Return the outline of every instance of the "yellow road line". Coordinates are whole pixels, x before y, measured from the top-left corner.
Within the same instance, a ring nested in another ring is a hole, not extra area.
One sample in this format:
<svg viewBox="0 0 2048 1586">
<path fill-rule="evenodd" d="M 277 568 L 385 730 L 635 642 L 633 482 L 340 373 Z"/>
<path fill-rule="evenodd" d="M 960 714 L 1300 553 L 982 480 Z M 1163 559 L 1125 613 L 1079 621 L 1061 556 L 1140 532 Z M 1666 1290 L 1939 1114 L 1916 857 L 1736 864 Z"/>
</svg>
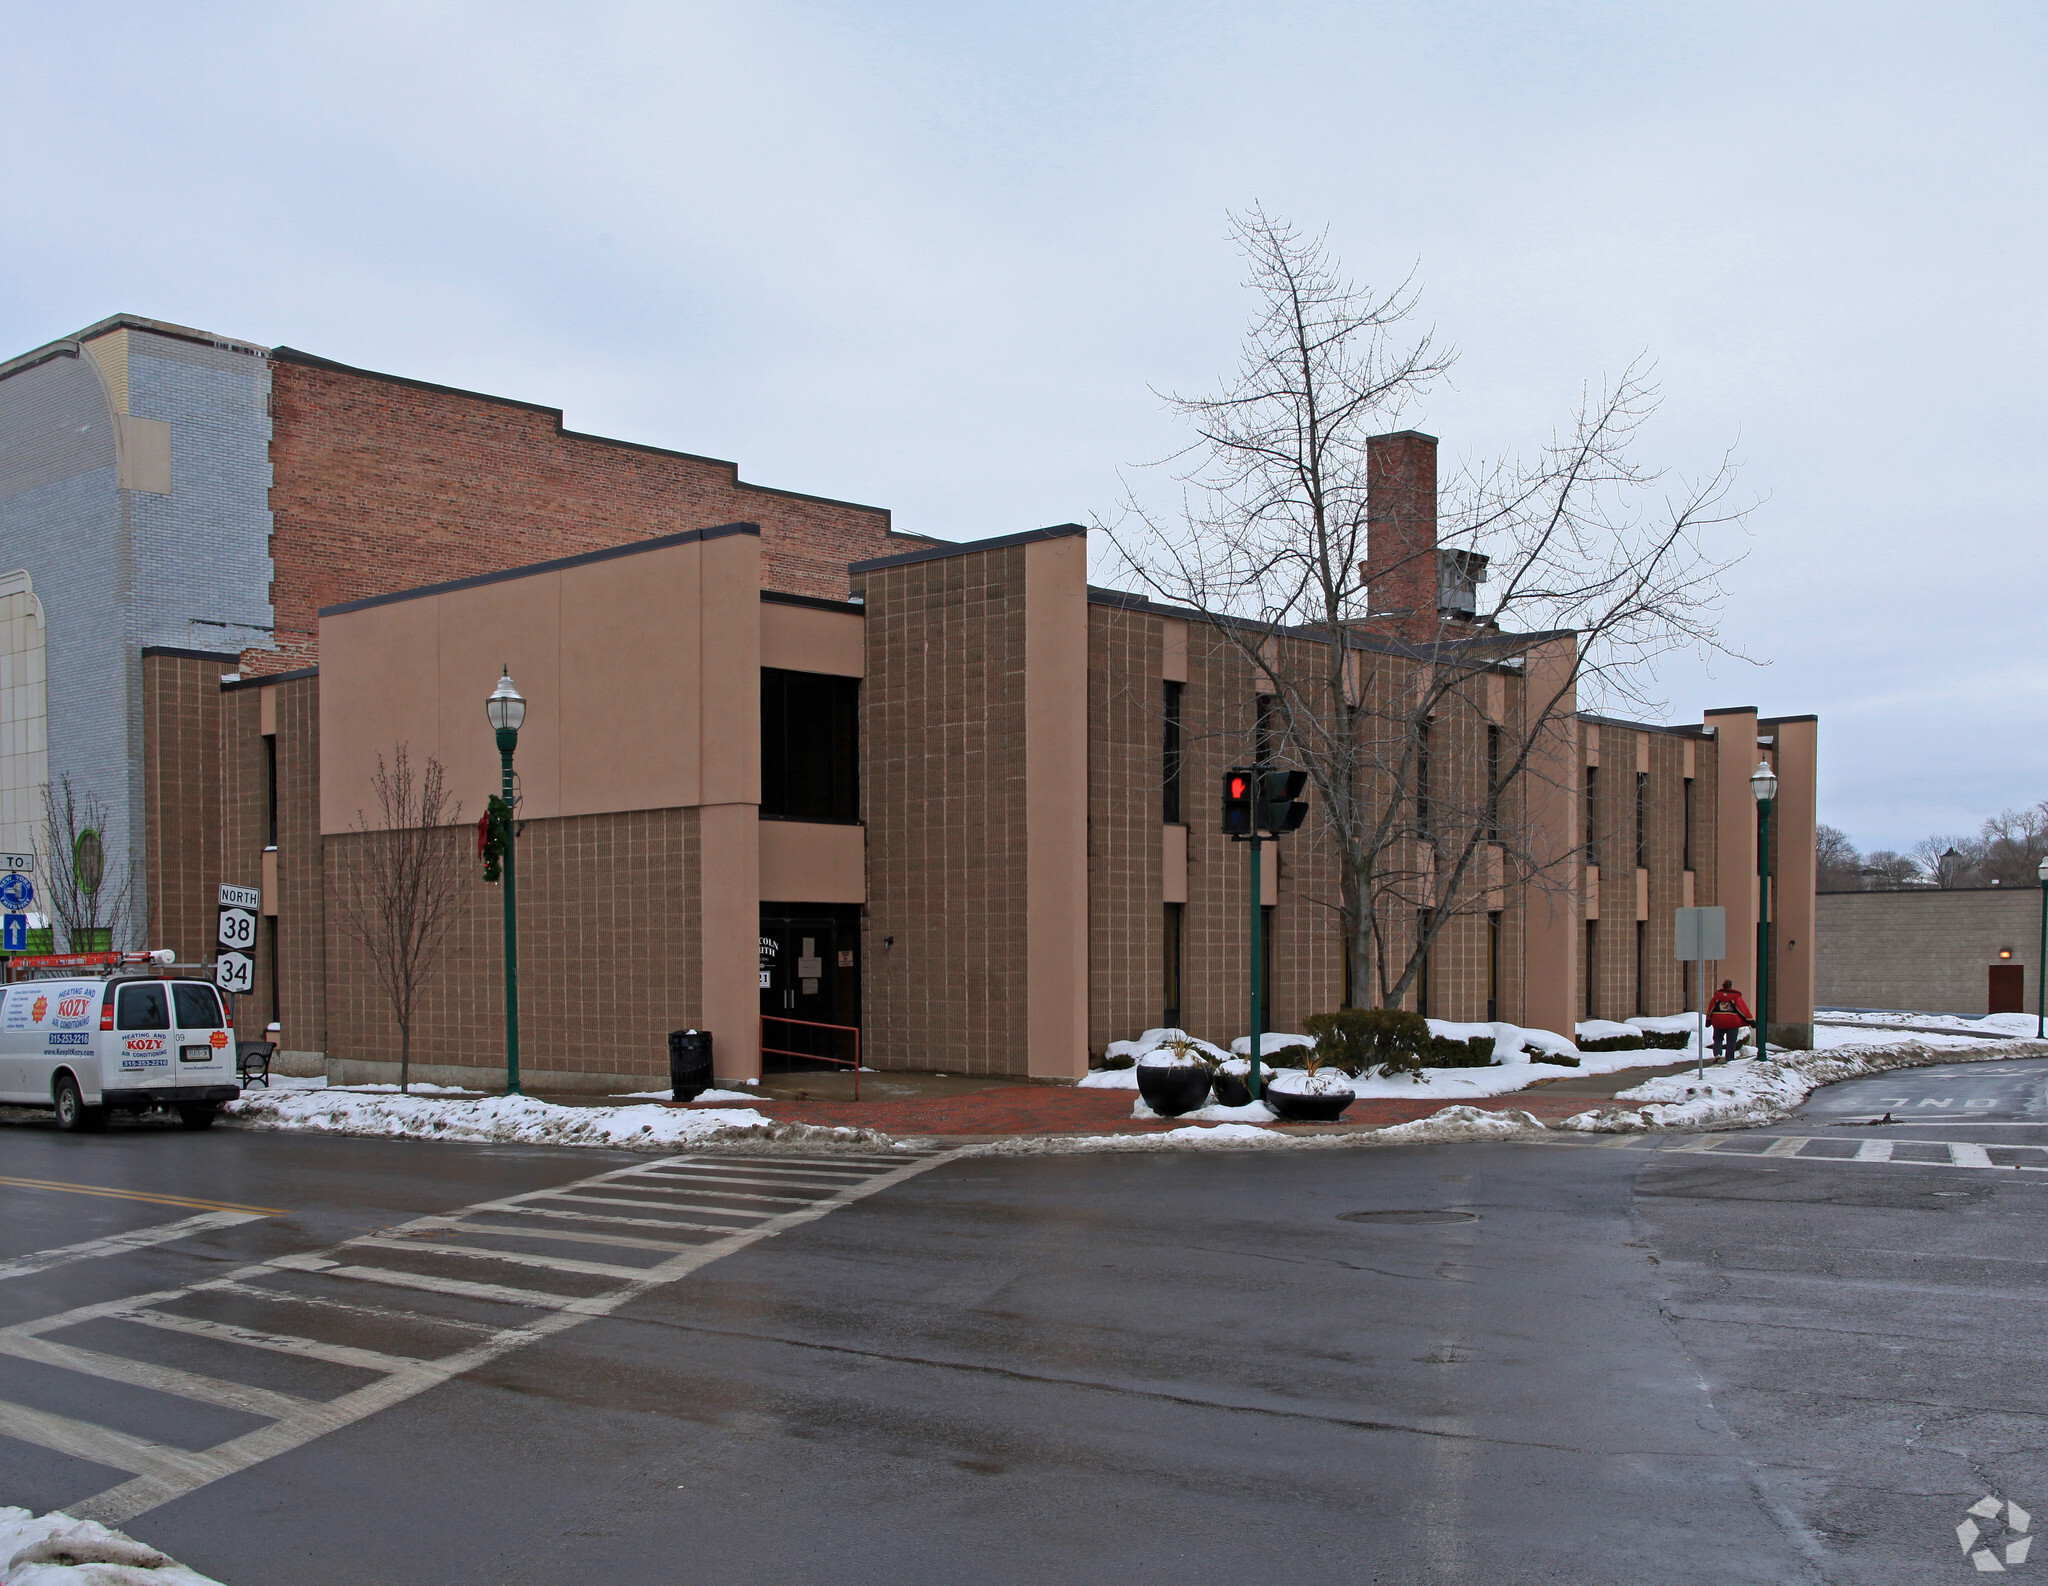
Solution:
<svg viewBox="0 0 2048 1586">
<path fill-rule="evenodd" d="M 266 1216 L 287 1214 L 284 1209 L 257 1207 L 153 1193 L 0 1175 L 0 1186 L 51 1190 L 162 1204 L 195 1209 L 243 1212 Z"/>
</svg>

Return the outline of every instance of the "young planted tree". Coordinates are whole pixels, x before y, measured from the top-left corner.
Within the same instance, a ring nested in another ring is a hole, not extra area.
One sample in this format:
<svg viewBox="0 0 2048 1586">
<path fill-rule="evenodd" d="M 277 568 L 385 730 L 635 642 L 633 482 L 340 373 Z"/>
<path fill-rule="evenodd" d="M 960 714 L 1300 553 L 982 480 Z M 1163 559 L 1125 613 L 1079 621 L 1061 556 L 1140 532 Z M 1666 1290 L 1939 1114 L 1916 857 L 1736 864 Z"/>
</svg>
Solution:
<svg viewBox="0 0 2048 1586">
<path fill-rule="evenodd" d="M 430 756 L 417 774 L 401 741 L 388 764 L 380 754 L 372 783 L 379 807 L 374 821 L 358 810 L 353 835 L 339 862 L 335 898 L 341 928 L 362 950 L 387 1001 L 400 1038 L 400 1089 L 408 1090 L 412 1032 L 422 990 L 436 971 L 470 868 L 460 803 L 450 799 L 440 761 Z"/>
<path fill-rule="evenodd" d="M 1734 519 L 1728 458 L 1704 481 L 1674 482 L 1634 460 L 1637 435 L 1659 403 L 1645 368 L 1633 366 L 1596 394 L 1529 459 L 1511 458 L 1466 472 L 1442 495 L 1418 488 L 1397 466 L 1402 447 L 1433 442 L 1392 432 L 1451 362 L 1429 333 L 1409 330 L 1417 298 L 1411 281 L 1383 294 L 1352 283 L 1317 238 L 1256 210 L 1230 222 L 1258 303 L 1236 370 L 1213 395 L 1162 397 L 1196 432 L 1181 454 L 1182 509 L 1167 517 L 1132 499 L 1111 534 L 1130 576 L 1155 597 L 1194 612 L 1249 669 L 1260 704 L 1256 738 L 1310 778 L 1313 840 L 1332 851 L 1335 892 L 1319 899 L 1341 918 L 1352 1005 L 1400 1006 L 1446 927 L 1504 886 L 1564 893 L 1577 873 L 1570 862 L 1600 835 L 1558 820 L 1538 792 L 1579 793 L 1575 713 L 1587 708 L 1651 715 L 1650 664 L 1675 648 L 1721 649 L 1713 621 L 1725 568 L 1702 540 Z"/>
<path fill-rule="evenodd" d="M 42 883 L 37 892 L 48 913 L 61 928 L 68 952 L 118 951 L 126 942 L 132 921 L 133 867 L 126 859 L 110 855 L 106 842 L 110 811 L 94 792 L 75 788 L 68 774 L 61 774 L 43 787 L 45 818 L 37 843 L 36 866 Z"/>
</svg>

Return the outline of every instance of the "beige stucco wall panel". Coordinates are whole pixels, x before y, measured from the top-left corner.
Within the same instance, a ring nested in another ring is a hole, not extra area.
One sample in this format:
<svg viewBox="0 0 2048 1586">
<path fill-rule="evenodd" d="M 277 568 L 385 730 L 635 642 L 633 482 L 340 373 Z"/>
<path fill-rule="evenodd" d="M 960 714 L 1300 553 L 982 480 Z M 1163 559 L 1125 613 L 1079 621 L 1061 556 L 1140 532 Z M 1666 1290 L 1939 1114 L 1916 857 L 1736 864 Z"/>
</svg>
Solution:
<svg viewBox="0 0 2048 1586">
<path fill-rule="evenodd" d="M 1188 827 L 1180 824 L 1162 825 L 1162 902 L 1184 904 L 1188 901 Z"/>
<path fill-rule="evenodd" d="M 1032 1077 L 1073 1078 L 1087 1072 L 1087 957 L 1088 929 L 1087 810 L 1078 792 L 1086 787 L 1088 621 L 1085 536 L 1069 536 L 1027 544 L 1024 557 L 1025 743 L 1028 1071 Z"/>
<path fill-rule="evenodd" d="M 662 807 L 686 807 L 698 802 L 700 711 L 696 646 L 689 617 L 701 604 L 701 546 L 685 546 L 679 554 L 651 553 L 601 562 L 555 575 L 559 608 L 560 815 Z"/>
<path fill-rule="evenodd" d="M 865 675 L 864 617 L 857 615 L 763 601 L 760 610 L 761 660 L 762 667 L 860 678 Z"/>
<path fill-rule="evenodd" d="M 1713 781 L 1700 787 L 1713 800 L 1717 847 L 1715 903 L 1726 910 L 1727 958 L 1718 965 L 1709 965 L 1710 974 L 1731 980 L 1752 997 L 1756 986 L 1756 932 L 1759 896 L 1756 869 L 1757 811 L 1749 780 L 1760 757 L 1755 710 L 1711 713 L 1704 719 L 1716 729 Z"/>
<path fill-rule="evenodd" d="M 765 820 L 759 822 L 759 896 L 764 900 L 792 903 L 866 903 L 865 830 L 855 825 Z"/>
<path fill-rule="evenodd" d="M 1775 919 L 1771 1017 L 1774 1023 L 1811 1024 L 1815 989 L 1814 935 L 1817 876 L 1816 819 L 1817 805 L 1817 721 L 1803 720 L 1774 723 L 1774 767 L 1781 781 L 1773 819 L 1773 903 Z"/>
<path fill-rule="evenodd" d="M 470 820 L 481 812 L 483 798 L 497 787 L 495 751 L 491 752 L 489 786 L 478 786 L 479 761 L 463 766 L 459 772 L 442 751 L 439 693 L 439 614 L 426 602 L 409 602 L 371 608 L 328 620 L 323 627 L 322 669 L 318 678 L 321 743 L 319 829 L 324 834 L 353 830 L 358 810 L 371 817 L 378 807 L 372 785 L 377 754 L 389 757 L 396 743 L 407 742 L 412 760 L 423 765 L 429 755 L 440 755 Z M 487 682 L 475 695 L 476 737 L 488 747 L 490 735 L 481 704 L 492 687 Z"/>
<path fill-rule="evenodd" d="M 700 897 L 703 1027 L 712 1031 L 715 1074 L 721 1079 L 758 1078 L 761 1072 L 759 975 L 760 883 L 758 808 L 751 804 L 705 806 L 701 811 L 701 890 Z"/>
<path fill-rule="evenodd" d="M 377 609 L 397 611 L 409 606 L 430 606 L 425 621 L 438 624 L 438 665 L 433 675 L 439 755 L 470 820 L 481 812 L 484 799 L 500 785 L 498 754 L 484 703 L 497 682 L 501 665 L 507 665 L 528 705 L 516 752 L 522 819 L 549 819 L 561 815 L 561 752 L 564 724 L 560 668 L 560 574 L 541 574 Z"/>
</svg>

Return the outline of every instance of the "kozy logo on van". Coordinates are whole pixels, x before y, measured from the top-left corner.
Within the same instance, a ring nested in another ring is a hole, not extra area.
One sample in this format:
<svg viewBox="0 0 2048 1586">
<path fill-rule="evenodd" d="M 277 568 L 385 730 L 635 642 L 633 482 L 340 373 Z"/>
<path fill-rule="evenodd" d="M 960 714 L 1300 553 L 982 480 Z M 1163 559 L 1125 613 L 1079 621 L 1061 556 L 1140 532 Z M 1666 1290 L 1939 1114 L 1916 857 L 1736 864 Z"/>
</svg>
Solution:
<svg viewBox="0 0 2048 1586">
<path fill-rule="evenodd" d="M 60 995 L 56 1008 L 55 1027 L 61 1029 L 76 1029 L 85 1027 L 89 1019 L 95 996 L 90 991 L 75 991 Z M 41 1021 L 42 1016 L 39 999 L 37 1022 Z"/>
<path fill-rule="evenodd" d="M 125 1041 L 125 1050 L 130 1053 L 153 1053 L 162 1052 L 165 1048 L 165 1037 L 158 1035 L 132 1036 Z"/>
</svg>

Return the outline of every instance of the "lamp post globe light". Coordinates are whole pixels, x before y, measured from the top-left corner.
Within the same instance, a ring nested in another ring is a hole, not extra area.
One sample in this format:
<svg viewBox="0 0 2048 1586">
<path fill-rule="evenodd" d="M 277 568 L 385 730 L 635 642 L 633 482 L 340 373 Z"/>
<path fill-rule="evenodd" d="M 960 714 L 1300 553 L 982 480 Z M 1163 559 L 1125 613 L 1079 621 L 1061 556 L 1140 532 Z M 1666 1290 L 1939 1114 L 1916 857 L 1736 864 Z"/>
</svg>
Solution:
<svg viewBox="0 0 2048 1586">
<path fill-rule="evenodd" d="M 2043 857 L 2036 872 L 2041 884 L 2043 897 L 2041 939 L 2041 955 L 2037 960 L 2037 1038 L 2048 1038 L 2048 1000 L 2048 973 L 2048 857 Z"/>
<path fill-rule="evenodd" d="M 1749 782 L 1757 804 L 1759 820 L 1759 851 L 1760 899 L 1757 947 L 1759 990 L 1758 1019 L 1759 1037 L 1758 1060 L 1768 1060 L 1770 1017 L 1770 818 L 1779 782 L 1768 761 L 1760 761 Z"/>
<path fill-rule="evenodd" d="M 487 718 L 493 728 L 501 760 L 501 796 L 507 809 L 502 869 L 505 988 L 506 1094 L 520 1095 L 518 985 L 514 855 L 517 827 L 514 804 L 514 760 L 519 730 L 526 716 L 526 701 L 516 688 L 507 665 L 486 704 Z"/>
</svg>

